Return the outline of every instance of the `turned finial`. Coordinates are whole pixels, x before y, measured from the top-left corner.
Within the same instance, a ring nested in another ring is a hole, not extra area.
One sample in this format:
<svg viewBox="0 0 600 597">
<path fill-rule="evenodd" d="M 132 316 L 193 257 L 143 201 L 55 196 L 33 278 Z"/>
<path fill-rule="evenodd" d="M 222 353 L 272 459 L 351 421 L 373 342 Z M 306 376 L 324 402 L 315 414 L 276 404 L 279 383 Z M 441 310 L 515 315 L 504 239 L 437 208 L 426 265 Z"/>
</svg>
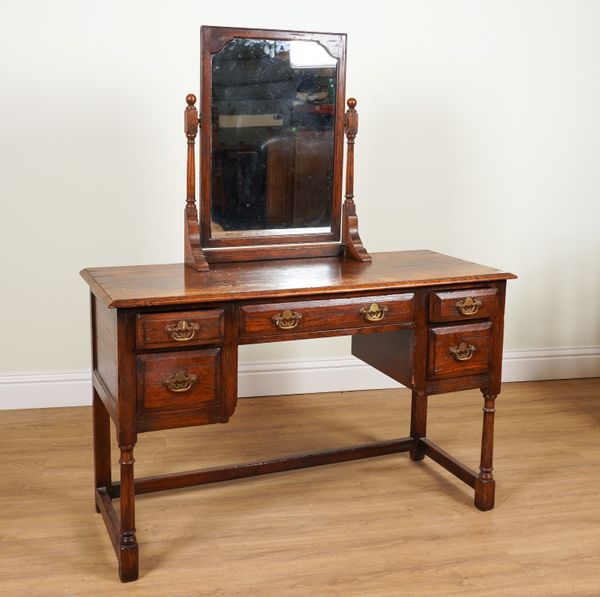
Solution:
<svg viewBox="0 0 600 597">
<path fill-rule="evenodd" d="M 194 107 L 197 98 L 196 97 L 194 94 L 188 94 L 186 97 L 186 101 L 189 107 Z"/>
<path fill-rule="evenodd" d="M 348 98 L 347 103 L 348 109 L 345 114 L 344 125 L 345 123 L 345 131 L 349 145 L 353 145 L 358 129 L 358 114 L 355 109 L 358 101 L 354 98 Z M 353 155 L 349 157 L 349 161 L 353 161 Z"/>
</svg>

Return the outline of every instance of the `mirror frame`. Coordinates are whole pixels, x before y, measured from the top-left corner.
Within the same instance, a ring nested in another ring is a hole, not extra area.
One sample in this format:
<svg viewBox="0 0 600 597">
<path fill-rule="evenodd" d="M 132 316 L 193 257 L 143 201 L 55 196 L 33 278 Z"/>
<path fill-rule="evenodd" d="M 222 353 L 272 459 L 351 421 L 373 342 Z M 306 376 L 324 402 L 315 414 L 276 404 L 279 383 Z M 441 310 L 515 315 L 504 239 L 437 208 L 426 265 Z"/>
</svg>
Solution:
<svg viewBox="0 0 600 597">
<path fill-rule="evenodd" d="M 239 261 L 299 257 L 331 256 L 343 254 L 344 249 L 341 237 L 343 156 L 344 152 L 344 114 L 346 63 L 346 33 L 326 33 L 202 26 L 201 31 L 200 142 L 200 213 L 199 222 L 200 244 L 207 262 Z M 239 235 L 218 238 L 212 236 L 211 220 L 212 216 L 211 202 L 212 196 L 211 182 L 212 178 L 212 57 L 223 49 L 225 45 L 237 38 L 291 41 L 317 41 L 338 61 L 336 88 L 333 157 L 333 174 L 331 204 L 331 229 L 327 232 L 300 234 L 285 234 L 278 230 L 269 236 L 268 230 L 240 231 Z"/>
</svg>

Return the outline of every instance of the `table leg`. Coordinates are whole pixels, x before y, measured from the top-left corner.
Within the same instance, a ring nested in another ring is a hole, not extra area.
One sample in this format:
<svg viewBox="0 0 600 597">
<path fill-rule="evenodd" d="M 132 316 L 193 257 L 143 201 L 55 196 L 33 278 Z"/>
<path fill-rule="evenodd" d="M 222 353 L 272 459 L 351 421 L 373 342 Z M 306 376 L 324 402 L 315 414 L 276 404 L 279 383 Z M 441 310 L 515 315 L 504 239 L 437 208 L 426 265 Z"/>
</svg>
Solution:
<svg viewBox="0 0 600 597">
<path fill-rule="evenodd" d="M 120 521 L 119 544 L 119 576 L 122 582 L 135 581 L 138 577 L 138 546 L 135 533 L 135 501 L 133 445 L 120 446 L 120 471 L 121 475 L 120 496 Z"/>
<path fill-rule="evenodd" d="M 478 478 L 475 485 L 475 504 L 477 508 L 484 511 L 491 510 L 494 506 L 495 490 L 495 481 L 493 475 L 493 450 L 494 428 L 495 400 L 498 395 L 490 393 L 488 389 L 482 389 L 482 393 L 484 398 L 483 417 L 483 425 L 481 451 L 480 470 Z"/>
<path fill-rule="evenodd" d="M 418 440 L 427 436 L 426 435 L 428 396 L 424 392 L 420 392 L 412 390 L 411 413 L 410 436 L 415 440 L 410 450 L 411 459 L 416 460 L 421 460 L 425 457 L 425 452 L 422 446 L 419 446 Z"/>
<path fill-rule="evenodd" d="M 92 410 L 93 422 L 93 443 L 94 465 L 95 488 L 106 488 L 109 493 L 112 481 L 111 474 L 111 457 L 110 434 L 110 417 L 108 412 L 96 390 L 94 388 L 93 393 L 93 406 Z M 96 512 L 100 512 L 96 500 L 96 493 L 94 490 L 94 502 L 96 506 Z"/>
</svg>

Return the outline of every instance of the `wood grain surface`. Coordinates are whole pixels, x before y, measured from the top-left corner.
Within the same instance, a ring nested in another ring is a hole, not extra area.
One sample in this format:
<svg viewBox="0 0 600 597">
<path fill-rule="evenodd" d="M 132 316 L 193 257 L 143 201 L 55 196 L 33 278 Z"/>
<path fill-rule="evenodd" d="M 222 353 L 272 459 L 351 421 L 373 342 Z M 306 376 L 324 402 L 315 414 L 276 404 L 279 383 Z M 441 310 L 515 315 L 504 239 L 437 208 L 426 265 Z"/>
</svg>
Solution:
<svg viewBox="0 0 600 597">
<path fill-rule="evenodd" d="M 495 510 L 483 513 L 472 507 L 472 490 L 431 461 L 413 462 L 406 453 L 144 496 L 136 500 L 137 536 L 142 552 L 139 582 L 122 585 L 116 576 L 113 550 L 100 515 L 93 514 L 90 407 L 1 412 L 0 419 L 0 593 L 3 597 L 71 595 L 208 596 L 226 595 L 305 596 L 387 596 L 482 597 L 598 596 L 600 589 L 600 477 L 594 474 L 600 449 L 600 379 L 505 384 L 499 398 L 494 467 L 498 483 Z M 136 446 L 136 475 L 155 475 L 169 470 L 175 460 L 181 470 L 395 438 L 409 425 L 410 391 L 389 390 L 242 400 L 229 425 L 181 429 L 142 435 Z M 480 392 L 470 391 L 451 396 L 431 396 L 427 437 L 465 462 L 477 467 L 481 426 Z M 118 478 L 115 449 L 113 478 Z"/>
<path fill-rule="evenodd" d="M 345 291 L 367 292 L 393 288 L 408 288 L 425 285 L 512 279 L 516 277 L 512 274 L 427 250 L 418 250 L 372 254 L 373 263 L 364 263 L 339 257 L 214 264 L 209 272 L 197 272 L 181 264 L 112 267 L 83 269 L 81 274 L 97 297 L 110 307 L 135 307 L 202 303 L 283 296 L 304 296 Z"/>
</svg>

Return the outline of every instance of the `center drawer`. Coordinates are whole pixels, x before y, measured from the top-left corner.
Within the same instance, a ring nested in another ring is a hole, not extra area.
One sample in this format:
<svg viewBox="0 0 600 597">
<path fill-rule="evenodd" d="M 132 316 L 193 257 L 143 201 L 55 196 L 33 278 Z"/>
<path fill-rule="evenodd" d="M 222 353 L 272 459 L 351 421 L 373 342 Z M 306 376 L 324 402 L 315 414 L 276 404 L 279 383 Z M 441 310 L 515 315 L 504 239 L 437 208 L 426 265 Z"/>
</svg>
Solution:
<svg viewBox="0 0 600 597">
<path fill-rule="evenodd" d="M 263 304 L 242 306 L 239 310 L 239 333 L 241 338 L 263 336 L 291 336 L 307 332 L 340 329 L 338 330 L 410 323 L 414 321 L 414 293 L 409 293 L 358 297 Z"/>
</svg>

